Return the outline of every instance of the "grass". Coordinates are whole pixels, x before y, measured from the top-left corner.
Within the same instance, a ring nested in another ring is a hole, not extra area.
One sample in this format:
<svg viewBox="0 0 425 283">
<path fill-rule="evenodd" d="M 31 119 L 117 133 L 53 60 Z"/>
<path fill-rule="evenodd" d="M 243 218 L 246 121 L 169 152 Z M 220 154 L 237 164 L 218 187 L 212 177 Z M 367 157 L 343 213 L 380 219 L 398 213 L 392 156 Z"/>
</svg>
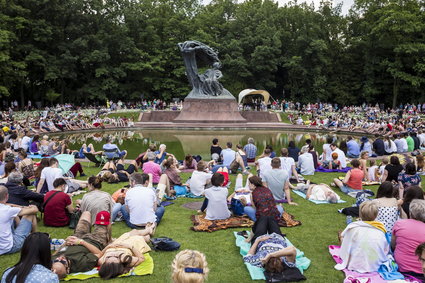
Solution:
<svg viewBox="0 0 425 283">
<path fill-rule="evenodd" d="M 334 269 L 334 263 L 327 250 L 328 245 L 337 244 L 337 232 L 345 228 L 345 217 L 337 212 L 338 208 L 347 207 L 354 203 L 354 199 L 344 195 L 338 191 L 343 200 L 348 202 L 344 204 L 326 205 L 317 205 L 292 194 L 292 198 L 300 205 L 296 206 L 285 205 L 284 208 L 302 222 L 301 226 L 290 228 L 282 228 L 282 230 L 296 247 L 303 251 L 311 261 L 311 265 L 305 274 L 309 282 L 342 282 L 344 278 L 343 273 Z M 244 229 L 230 229 L 211 233 L 195 232 L 190 230 L 191 225 L 190 216 L 196 212 L 181 207 L 184 203 L 199 200 L 182 198 L 174 201 L 173 205 L 167 206 L 165 214 L 154 236 L 168 236 L 181 243 L 181 249 L 195 249 L 205 253 L 209 265 L 210 271 L 208 282 L 247 282 L 251 281 L 248 271 L 244 265 L 238 249 L 235 245 L 235 239 L 232 231 L 240 231 Z M 147 282 L 171 282 L 171 263 L 177 252 L 151 252 L 155 266 L 153 275 L 136 278 L 113 279 L 109 282 L 130 282 L 135 279 Z M 67 228 L 57 228 L 45 227 L 40 221 L 38 230 L 50 233 L 52 238 L 65 238 L 73 232 Z M 333 178 L 343 175 L 339 173 L 320 173 L 307 178 L 317 183 L 330 183 Z M 3 271 L 8 267 L 15 264 L 19 258 L 19 254 L 0 256 L 0 270 Z M 131 230 L 123 222 L 113 224 L 113 238 Z M 112 193 L 126 184 L 104 184 L 103 190 Z M 83 164 L 86 175 L 97 174 L 99 168 L 87 167 L 87 164 Z M 181 175 L 184 181 L 191 175 L 187 173 Z M 231 175 L 232 184 L 235 184 L 235 175 Z M 88 282 L 102 282 L 98 279 L 92 279 Z M 74 198 L 82 198 L 82 194 Z M 376 192 L 376 186 L 371 188 Z"/>
<path fill-rule="evenodd" d="M 130 119 L 130 117 L 133 121 L 137 121 L 141 111 L 139 110 L 134 111 L 123 112 L 109 113 L 107 116 L 107 117 L 112 118 L 116 118 L 120 117 L 121 118 L 125 118 Z"/>
</svg>

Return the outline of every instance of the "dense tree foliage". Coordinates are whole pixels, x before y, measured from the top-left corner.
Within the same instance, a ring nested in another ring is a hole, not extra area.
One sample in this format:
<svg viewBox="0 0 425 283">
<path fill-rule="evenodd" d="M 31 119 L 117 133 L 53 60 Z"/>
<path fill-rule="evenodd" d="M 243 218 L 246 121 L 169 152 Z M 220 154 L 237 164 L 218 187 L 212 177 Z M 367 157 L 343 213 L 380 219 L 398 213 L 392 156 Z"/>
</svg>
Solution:
<svg viewBox="0 0 425 283">
<path fill-rule="evenodd" d="M 66 101 L 104 104 L 105 99 L 124 100 L 183 97 L 190 91 L 177 43 L 187 40 L 199 40 L 219 50 L 223 65 L 223 84 L 235 95 L 244 88 L 266 89 L 276 98 L 287 98 L 308 102 L 325 101 L 346 104 L 367 102 L 393 104 L 424 101 L 425 69 L 425 2 L 418 0 L 357 0 L 347 16 L 341 15 L 341 6 L 333 7 L 331 2 L 323 1 L 319 7 L 291 2 L 281 8 L 272 0 L 248 0 L 241 3 L 231 0 L 215 0 L 203 7 L 198 0 L 0 0 L 0 97 L 7 100 L 18 99 L 21 103 L 29 99 L 33 101 Z"/>
</svg>

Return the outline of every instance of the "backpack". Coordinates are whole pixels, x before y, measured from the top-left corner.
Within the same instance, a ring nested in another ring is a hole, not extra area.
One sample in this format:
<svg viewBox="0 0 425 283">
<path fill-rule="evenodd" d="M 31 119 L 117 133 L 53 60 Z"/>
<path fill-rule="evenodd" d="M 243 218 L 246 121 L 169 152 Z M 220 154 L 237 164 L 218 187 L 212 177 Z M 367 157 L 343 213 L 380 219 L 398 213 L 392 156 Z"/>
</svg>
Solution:
<svg viewBox="0 0 425 283">
<path fill-rule="evenodd" d="M 160 238 L 155 238 L 151 239 L 151 242 L 153 246 L 153 249 L 157 251 L 159 250 L 162 251 L 172 251 L 177 250 L 180 248 L 180 244 L 170 238 L 166 237 L 158 237 Z"/>
<path fill-rule="evenodd" d="M 244 213 L 244 206 L 241 202 L 240 200 L 233 198 L 231 200 L 231 210 L 232 210 L 234 215 L 237 216 L 242 216 Z"/>
</svg>

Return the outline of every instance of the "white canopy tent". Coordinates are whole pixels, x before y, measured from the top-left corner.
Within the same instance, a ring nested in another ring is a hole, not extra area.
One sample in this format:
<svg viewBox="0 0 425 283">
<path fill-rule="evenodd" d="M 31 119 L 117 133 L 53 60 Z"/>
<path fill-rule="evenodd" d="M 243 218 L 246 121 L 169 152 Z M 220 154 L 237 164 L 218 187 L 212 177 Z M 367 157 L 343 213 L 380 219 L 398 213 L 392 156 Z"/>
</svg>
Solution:
<svg viewBox="0 0 425 283">
<path fill-rule="evenodd" d="M 238 96 L 238 100 L 239 104 L 243 102 L 244 101 L 246 102 L 252 100 L 254 96 L 262 96 L 265 104 L 268 105 L 270 102 L 270 95 L 267 91 L 263 90 L 249 89 L 245 89 L 240 92 Z"/>
</svg>

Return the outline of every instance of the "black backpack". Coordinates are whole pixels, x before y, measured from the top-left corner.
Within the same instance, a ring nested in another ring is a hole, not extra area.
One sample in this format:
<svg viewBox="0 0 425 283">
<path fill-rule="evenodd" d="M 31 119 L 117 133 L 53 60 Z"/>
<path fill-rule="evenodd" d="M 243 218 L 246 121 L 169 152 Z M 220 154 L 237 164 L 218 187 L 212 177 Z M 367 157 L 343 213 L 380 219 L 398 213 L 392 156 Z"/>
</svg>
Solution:
<svg viewBox="0 0 425 283">
<path fill-rule="evenodd" d="M 157 250 L 164 251 L 172 251 L 177 250 L 180 248 L 180 244 L 170 238 L 166 237 L 158 237 L 160 238 L 155 238 L 151 239 L 151 242 L 153 246 L 153 249 L 159 251 Z"/>
</svg>

